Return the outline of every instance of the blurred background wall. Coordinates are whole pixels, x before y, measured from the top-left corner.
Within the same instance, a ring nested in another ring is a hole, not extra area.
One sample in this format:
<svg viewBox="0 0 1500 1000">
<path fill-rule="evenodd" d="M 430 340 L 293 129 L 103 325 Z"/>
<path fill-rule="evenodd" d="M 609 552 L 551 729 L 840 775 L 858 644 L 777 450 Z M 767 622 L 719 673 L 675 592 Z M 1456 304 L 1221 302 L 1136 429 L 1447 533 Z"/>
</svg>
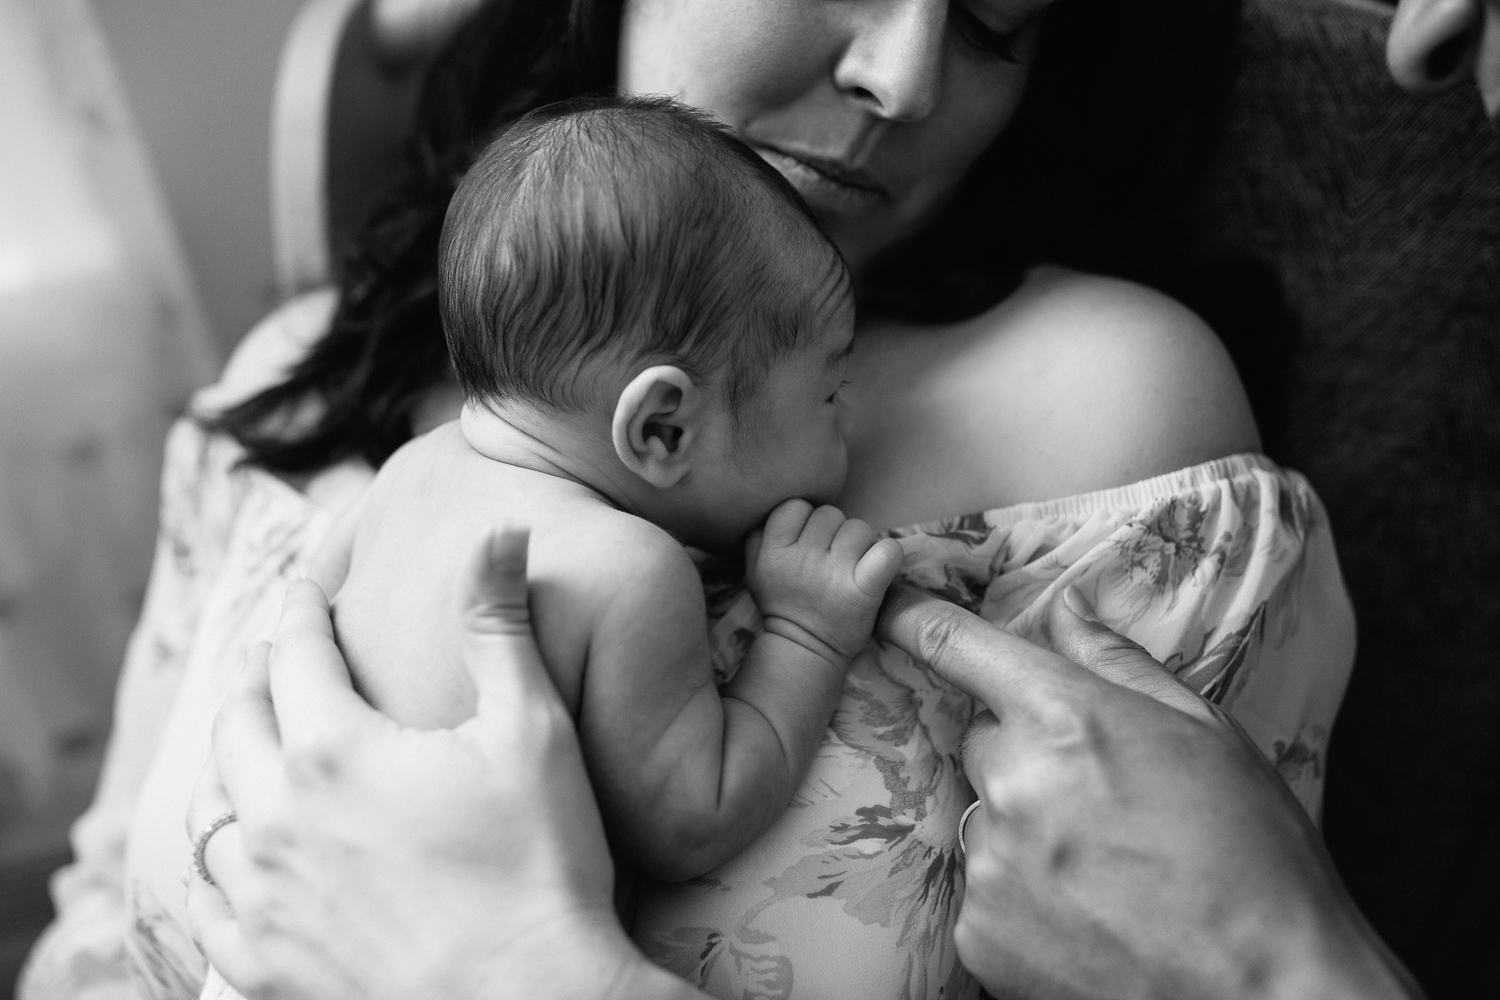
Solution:
<svg viewBox="0 0 1500 1000">
<path fill-rule="evenodd" d="M 0 347 L 0 997 L 9 997 L 19 959 L 50 916 L 45 877 L 66 858 L 65 827 L 89 800 L 110 720 L 113 684 L 150 567 L 162 438 L 192 390 L 210 380 L 230 348 L 274 303 L 267 175 L 269 114 L 280 45 L 302 0 L 0 0 Z"/>
<path fill-rule="evenodd" d="M 274 304 L 268 195 L 268 141 L 271 100 L 279 49 L 303 0 L 91 0 L 168 204 L 217 342 L 227 349 Z"/>
</svg>

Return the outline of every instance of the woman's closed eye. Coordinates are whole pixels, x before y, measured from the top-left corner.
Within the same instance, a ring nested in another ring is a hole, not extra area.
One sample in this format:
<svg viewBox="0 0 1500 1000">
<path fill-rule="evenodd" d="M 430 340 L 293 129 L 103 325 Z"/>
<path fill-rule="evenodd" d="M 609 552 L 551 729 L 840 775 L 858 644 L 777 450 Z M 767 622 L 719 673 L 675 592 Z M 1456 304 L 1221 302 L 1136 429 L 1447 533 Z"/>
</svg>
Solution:
<svg viewBox="0 0 1500 1000">
<path fill-rule="evenodd" d="M 844 378 L 839 383 L 837 387 L 831 395 L 826 400 L 827 403 L 835 403 L 851 383 L 850 378 Z"/>
<path fill-rule="evenodd" d="M 1021 62 L 1020 41 L 1025 28 L 1025 23 L 1011 31 L 1001 31 L 990 26 L 962 0 L 954 0 L 950 5 L 950 21 L 961 41 L 976 51 L 1013 64 Z"/>
</svg>

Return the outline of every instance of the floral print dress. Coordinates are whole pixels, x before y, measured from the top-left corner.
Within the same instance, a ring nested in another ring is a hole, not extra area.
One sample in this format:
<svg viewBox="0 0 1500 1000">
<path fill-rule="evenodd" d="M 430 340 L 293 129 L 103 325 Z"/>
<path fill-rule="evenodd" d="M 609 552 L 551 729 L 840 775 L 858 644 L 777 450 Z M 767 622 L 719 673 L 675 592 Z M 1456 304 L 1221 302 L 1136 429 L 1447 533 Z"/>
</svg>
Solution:
<svg viewBox="0 0 1500 1000">
<path fill-rule="evenodd" d="M 894 531 L 906 551 L 902 578 L 1034 641 L 1051 598 L 1071 583 L 1092 600 L 1102 620 L 1144 646 L 1193 689 L 1227 710 L 1241 723 L 1313 816 L 1318 815 L 1328 737 L 1353 661 L 1354 625 L 1323 508 L 1304 479 L 1258 455 L 1239 455 L 1117 489 L 952 518 Z M 958 964 L 951 935 L 964 889 L 956 836 L 959 817 L 974 797 L 958 761 L 959 736 L 976 711 L 974 702 L 892 647 L 872 643 L 856 660 L 818 757 L 788 811 L 775 826 L 720 870 L 681 885 L 651 884 L 642 893 L 634 937 L 651 958 L 721 999 L 909 1000 L 979 996 L 979 987 Z M 759 622 L 754 603 L 741 590 L 711 593 L 719 619 L 711 626 L 717 665 L 726 676 L 734 671 Z"/>
<path fill-rule="evenodd" d="M 1144 645 L 1189 684 L 1233 713 L 1316 816 L 1327 737 L 1353 660 L 1353 625 L 1324 512 L 1305 480 L 1262 457 L 1243 454 L 1105 492 L 959 517 L 891 532 L 906 548 L 904 578 L 1030 638 L 1053 594 L 1073 583 L 1093 600 L 1102 619 Z M 73 828 L 76 861 L 53 882 L 58 918 L 35 947 L 17 995 L 23 1000 L 142 997 L 183 1000 L 199 995 L 208 970 L 187 933 L 180 881 L 192 849 L 182 823 L 188 792 L 207 753 L 212 716 L 250 643 L 270 633 L 286 584 L 297 576 L 341 508 L 356 499 L 371 476 L 367 469 L 341 466 L 298 488 L 243 464 L 237 444 L 183 420 L 168 439 L 160 534 L 152 580 L 120 681 L 110 752 L 94 803 Z M 634 936 L 650 956 L 718 997 L 889 1000 L 979 995 L 953 954 L 952 928 L 964 890 L 955 841 L 959 816 L 973 797 L 956 758 L 959 736 L 976 710 L 974 703 L 896 650 L 873 644 L 857 658 L 818 757 L 783 818 L 747 850 L 711 875 L 683 884 L 642 886 Z M 246 339 L 220 383 L 200 396 L 199 407 L 219 406 L 274 378 L 326 328 L 334 296 L 322 292 L 292 302 Z M 754 604 L 734 580 L 720 580 L 706 567 L 715 663 L 722 677 L 732 675 L 758 624 Z M 233 995 L 215 976 L 209 994 Z"/>
</svg>

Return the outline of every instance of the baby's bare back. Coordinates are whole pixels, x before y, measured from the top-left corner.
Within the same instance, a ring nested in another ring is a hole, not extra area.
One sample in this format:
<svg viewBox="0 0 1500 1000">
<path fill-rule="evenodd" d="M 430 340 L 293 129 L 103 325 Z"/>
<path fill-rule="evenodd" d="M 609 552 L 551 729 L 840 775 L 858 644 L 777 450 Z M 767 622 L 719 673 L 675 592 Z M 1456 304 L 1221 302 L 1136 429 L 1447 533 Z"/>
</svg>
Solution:
<svg viewBox="0 0 1500 1000">
<path fill-rule="evenodd" d="M 364 696 L 402 723 L 427 728 L 451 726 L 473 714 L 474 692 L 459 655 L 462 576 L 483 538 L 495 526 L 508 522 L 531 527 L 529 574 L 532 584 L 531 608 L 542 653 L 566 702 L 576 714 L 598 595 L 583 567 L 580 549 L 622 517 L 591 491 L 572 481 L 497 462 L 478 454 L 466 443 L 455 421 L 405 445 L 382 467 L 361 507 L 348 577 L 334 600 L 335 633 Z"/>
<path fill-rule="evenodd" d="M 453 726 L 472 714 L 475 695 L 461 655 L 461 601 L 474 556 L 493 527 L 507 521 L 531 526 L 528 574 L 532 618 L 541 653 L 574 716 L 608 831 L 627 859 L 655 878 L 678 880 L 699 876 L 727 860 L 780 817 L 822 739 L 851 657 L 867 642 L 879 602 L 900 561 L 900 547 L 834 510 L 792 500 L 773 511 L 752 559 L 750 581 L 766 615 L 766 629 L 755 637 L 740 669 L 721 694 L 714 681 L 700 580 L 683 547 L 659 527 L 616 509 L 579 482 L 497 462 L 473 450 L 453 423 L 405 446 L 379 472 L 358 515 L 348 580 L 334 601 L 336 632 L 357 681 L 368 699 L 399 721 L 421 727 Z"/>
</svg>

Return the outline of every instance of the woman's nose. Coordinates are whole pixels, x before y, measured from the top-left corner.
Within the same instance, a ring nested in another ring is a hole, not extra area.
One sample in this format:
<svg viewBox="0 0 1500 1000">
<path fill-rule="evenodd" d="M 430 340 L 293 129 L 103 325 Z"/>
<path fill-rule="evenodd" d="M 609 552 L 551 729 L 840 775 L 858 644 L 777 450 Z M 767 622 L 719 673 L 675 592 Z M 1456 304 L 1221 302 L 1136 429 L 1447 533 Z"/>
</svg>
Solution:
<svg viewBox="0 0 1500 1000">
<path fill-rule="evenodd" d="M 834 67 L 835 85 L 881 117 L 897 121 L 917 121 L 929 116 L 939 102 L 948 0 L 877 0 L 873 2 L 848 5 L 850 21 L 849 41 Z"/>
<path fill-rule="evenodd" d="M 1427 92 L 1442 89 L 1467 79 L 1473 73 L 1486 19 L 1482 0 L 1400 0 L 1387 43 L 1387 61 L 1390 70 L 1398 85 L 1415 92 Z"/>
</svg>

